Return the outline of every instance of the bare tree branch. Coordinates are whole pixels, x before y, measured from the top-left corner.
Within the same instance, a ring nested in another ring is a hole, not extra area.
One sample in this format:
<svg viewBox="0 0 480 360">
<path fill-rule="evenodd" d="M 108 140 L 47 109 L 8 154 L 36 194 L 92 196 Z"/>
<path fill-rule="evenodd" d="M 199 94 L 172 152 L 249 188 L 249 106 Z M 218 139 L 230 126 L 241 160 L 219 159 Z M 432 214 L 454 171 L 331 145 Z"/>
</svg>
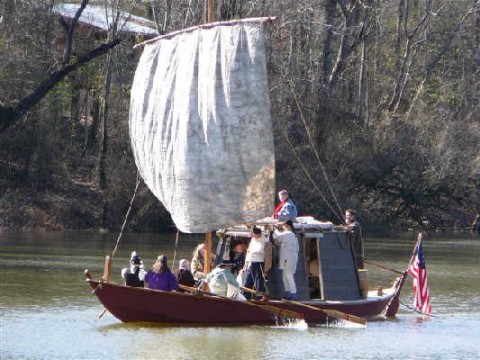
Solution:
<svg viewBox="0 0 480 360">
<path fill-rule="evenodd" d="M 24 115 L 34 106 L 58 83 L 68 75 L 97 57 L 106 53 L 111 49 L 117 46 L 123 39 L 117 37 L 108 42 L 101 45 L 84 55 L 77 58 L 77 60 L 71 64 L 65 65 L 59 70 L 54 72 L 29 95 L 22 99 L 16 106 L 0 107 L 0 134 L 6 130 Z"/>
<path fill-rule="evenodd" d="M 89 0 L 82 0 L 82 2 L 80 6 L 70 24 L 68 28 L 67 39 L 66 46 L 63 59 L 63 65 L 65 65 L 70 61 L 73 44 L 73 34 L 79 19 L 83 11 L 86 7 L 88 4 Z"/>
</svg>

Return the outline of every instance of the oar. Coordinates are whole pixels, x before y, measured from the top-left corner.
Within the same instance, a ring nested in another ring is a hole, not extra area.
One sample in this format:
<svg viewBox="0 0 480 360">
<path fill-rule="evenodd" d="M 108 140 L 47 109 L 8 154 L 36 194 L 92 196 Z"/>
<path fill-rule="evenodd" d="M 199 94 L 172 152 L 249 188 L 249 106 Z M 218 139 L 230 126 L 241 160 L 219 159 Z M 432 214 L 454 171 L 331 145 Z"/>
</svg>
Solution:
<svg viewBox="0 0 480 360">
<path fill-rule="evenodd" d="M 342 312 L 338 310 L 321 308 L 306 304 L 298 301 L 290 300 L 283 299 L 282 301 L 288 303 L 294 304 L 296 305 L 305 307 L 313 310 L 320 311 L 332 317 L 345 320 L 364 325 L 366 324 L 366 320 L 360 317 Z M 239 287 L 244 291 L 257 295 L 257 292 L 253 289 L 245 287 Z"/>
<path fill-rule="evenodd" d="M 275 306 L 264 304 L 258 304 L 247 301 L 242 301 L 242 303 L 259 308 L 265 311 L 273 313 L 280 316 L 297 320 L 300 320 L 304 318 L 303 314 L 293 311 L 280 308 Z M 239 301 L 234 299 L 202 290 L 202 289 L 187 286 L 179 284 L 179 288 L 195 293 L 201 293 L 207 295 L 212 296 L 231 301 Z"/>
<path fill-rule="evenodd" d="M 288 300 L 284 299 L 281 301 L 288 303 L 308 308 L 312 310 L 320 311 L 328 315 L 337 319 L 341 319 L 359 324 L 364 325 L 366 324 L 366 320 L 364 318 L 350 314 L 345 313 L 338 310 L 331 309 L 327 309 L 323 307 L 318 307 L 310 305 L 298 301 L 292 300 Z"/>
</svg>

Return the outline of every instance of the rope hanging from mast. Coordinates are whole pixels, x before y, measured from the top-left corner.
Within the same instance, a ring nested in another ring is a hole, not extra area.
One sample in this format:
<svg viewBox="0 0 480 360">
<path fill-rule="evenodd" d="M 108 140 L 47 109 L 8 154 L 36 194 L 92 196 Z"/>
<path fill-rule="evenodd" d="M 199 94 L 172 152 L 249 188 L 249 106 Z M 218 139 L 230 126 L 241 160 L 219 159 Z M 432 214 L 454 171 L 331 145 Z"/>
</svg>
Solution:
<svg viewBox="0 0 480 360">
<path fill-rule="evenodd" d="M 129 214 L 132 208 L 133 203 L 140 183 L 140 176 L 138 170 L 137 172 L 137 176 L 135 189 L 128 208 L 124 221 L 122 225 L 121 230 L 117 239 L 117 241 L 113 251 L 112 252 L 111 257 L 113 258 L 118 248 L 120 240 L 123 234 Z"/>
<path fill-rule="evenodd" d="M 336 211 L 322 192 L 316 185 L 308 171 L 302 163 L 302 167 L 307 176 L 324 201 L 333 213 L 342 221 L 344 221 L 342 214 L 343 214 L 343 210 L 339 203 L 323 164 L 321 160 L 315 145 L 301 107 L 295 89 L 294 85 L 292 80 L 288 80 L 288 84 L 290 88 L 293 97 L 308 138 L 309 144 L 312 149 L 319 164 L 324 178 L 328 188 L 333 198 L 339 212 Z M 293 146 L 287 137 L 287 141 L 293 150 Z"/>
</svg>

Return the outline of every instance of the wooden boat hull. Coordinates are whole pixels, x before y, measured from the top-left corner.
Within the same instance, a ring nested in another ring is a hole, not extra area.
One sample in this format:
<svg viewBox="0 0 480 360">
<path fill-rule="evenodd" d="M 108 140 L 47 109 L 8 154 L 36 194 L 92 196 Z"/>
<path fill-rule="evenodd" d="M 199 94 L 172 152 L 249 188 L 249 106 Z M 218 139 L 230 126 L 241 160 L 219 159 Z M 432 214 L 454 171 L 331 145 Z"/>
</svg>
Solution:
<svg viewBox="0 0 480 360">
<path fill-rule="evenodd" d="M 207 295 L 200 293 L 194 294 L 175 292 L 168 292 L 100 282 L 87 277 L 87 281 L 100 301 L 108 311 L 122 322 L 151 322 L 158 323 L 200 325 L 274 325 L 280 323 L 278 315 L 259 306 L 253 306 L 249 303 Z M 301 303 L 320 309 L 316 310 L 298 304 L 288 303 L 277 300 L 271 300 L 266 304 L 277 308 L 302 313 L 305 321 L 310 324 L 324 324 L 338 320 L 326 315 L 321 309 L 337 310 L 349 314 L 371 319 L 383 314 L 394 297 L 399 295 L 401 282 L 397 281 L 392 289 L 386 289 L 383 296 L 372 296 L 366 299 L 349 301 L 305 301 Z"/>
</svg>

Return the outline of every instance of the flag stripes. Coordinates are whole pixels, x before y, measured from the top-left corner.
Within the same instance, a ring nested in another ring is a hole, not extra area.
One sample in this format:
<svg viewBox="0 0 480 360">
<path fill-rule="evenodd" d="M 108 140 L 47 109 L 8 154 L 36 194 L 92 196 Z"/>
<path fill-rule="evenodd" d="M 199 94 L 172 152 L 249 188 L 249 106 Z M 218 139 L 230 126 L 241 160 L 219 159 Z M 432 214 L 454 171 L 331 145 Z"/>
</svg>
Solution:
<svg viewBox="0 0 480 360">
<path fill-rule="evenodd" d="M 427 278 L 427 272 L 423 252 L 423 248 L 421 238 L 418 244 L 415 258 L 413 262 L 409 267 L 408 272 L 412 275 L 413 279 L 414 303 L 415 308 L 424 313 L 430 316 L 431 312 L 430 296 Z"/>
</svg>

